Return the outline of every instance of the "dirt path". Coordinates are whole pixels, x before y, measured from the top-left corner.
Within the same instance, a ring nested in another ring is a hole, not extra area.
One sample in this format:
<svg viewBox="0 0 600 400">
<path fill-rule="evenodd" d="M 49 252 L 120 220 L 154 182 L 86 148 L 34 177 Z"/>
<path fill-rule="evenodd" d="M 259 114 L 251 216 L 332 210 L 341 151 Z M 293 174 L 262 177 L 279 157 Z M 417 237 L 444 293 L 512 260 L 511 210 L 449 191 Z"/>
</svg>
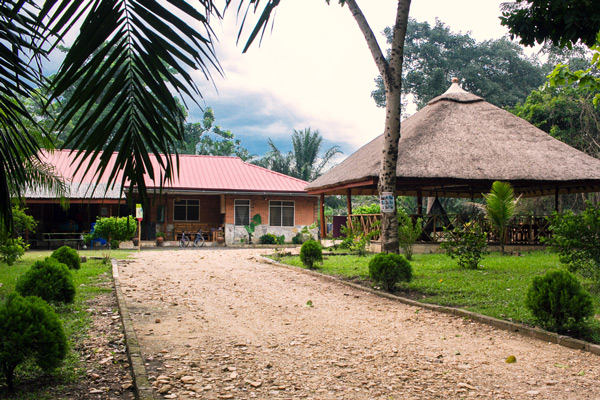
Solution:
<svg viewBox="0 0 600 400">
<path fill-rule="evenodd" d="M 471 398 L 508 399 L 600 399 L 600 357 L 531 339 L 459 318 L 411 307 L 312 276 L 256 261 L 254 257 L 260 250 L 188 249 L 142 252 L 137 259 L 120 264 L 121 281 L 152 382 L 165 398 L 240 399 L 448 399 Z M 513 365 L 504 362 L 511 354 L 518 360 Z"/>
</svg>

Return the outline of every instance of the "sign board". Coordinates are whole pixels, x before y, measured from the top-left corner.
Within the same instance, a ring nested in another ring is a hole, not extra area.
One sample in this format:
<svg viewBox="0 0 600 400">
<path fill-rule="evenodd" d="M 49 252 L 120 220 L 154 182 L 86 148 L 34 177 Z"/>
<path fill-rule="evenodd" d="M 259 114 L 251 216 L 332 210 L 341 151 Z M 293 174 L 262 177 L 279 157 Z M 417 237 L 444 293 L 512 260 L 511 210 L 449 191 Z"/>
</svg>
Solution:
<svg viewBox="0 0 600 400">
<path fill-rule="evenodd" d="M 380 208 L 382 213 L 390 213 L 394 212 L 395 208 L 395 202 L 394 197 L 392 192 L 384 192 L 381 194 L 380 201 Z"/>
<path fill-rule="evenodd" d="M 143 218 L 143 212 L 142 205 L 140 204 L 136 204 L 136 220 L 137 218 L 140 222 Z"/>
</svg>

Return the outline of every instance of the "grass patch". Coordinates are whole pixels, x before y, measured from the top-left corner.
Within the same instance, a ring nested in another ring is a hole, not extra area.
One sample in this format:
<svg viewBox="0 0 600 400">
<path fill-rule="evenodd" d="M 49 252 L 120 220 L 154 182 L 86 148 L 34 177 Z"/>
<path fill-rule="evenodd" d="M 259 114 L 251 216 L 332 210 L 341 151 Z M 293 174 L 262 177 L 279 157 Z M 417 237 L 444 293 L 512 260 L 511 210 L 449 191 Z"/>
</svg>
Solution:
<svg viewBox="0 0 600 400">
<path fill-rule="evenodd" d="M 413 256 L 413 279 L 410 283 L 402 282 L 397 284 L 395 293 L 401 296 L 412 298 L 421 302 L 460 308 L 501 319 L 513 321 L 535 326 L 535 321 L 531 313 L 525 306 L 525 296 L 533 277 L 541 275 L 552 269 L 563 268 L 559 262 L 556 254 L 542 251 L 536 251 L 517 256 L 502 255 L 498 253 L 492 253 L 482 260 L 483 267 L 475 270 L 458 268 L 456 261 L 443 254 L 417 254 Z M 317 271 L 329 275 L 337 276 L 343 279 L 363 281 L 369 284 L 368 264 L 373 255 L 363 257 L 353 256 L 326 256 L 322 265 L 316 264 Z M 600 343 L 600 321 L 595 320 L 587 331 L 577 335 L 596 343 Z M 596 310 L 596 314 L 600 314 L 600 292 L 591 281 L 578 277 L 581 282 L 593 297 Z M 304 268 L 298 256 L 282 257 L 282 263 Z"/>
<path fill-rule="evenodd" d="M 69 345 L 69 352 L 62 366 L 49 375 L 45 373 L 31 363 L 26 363 L 17 368 L 15 375 L 16 393 L 11 394 L 11 399 L 26 400 L 32 399 L 39 400 L 56 398 L 56 390 L 68 385 L 73 384 L 84 378 L 86 370 L 81 355 L 78 351 L 87 335 L 92 319 L 86 310 L 88 300 L 100 293 L 107 293 L 112 291 L 111 281 L 112 277 L 110 264 L 106 264 L 100 259 L 93 259 L 89 257 L 102 257 L 102 251 L 87 251 L 79 253 L 88 257 L 87 262 L 81 264 L 81 270 L 71 270 L 77 291 L 74 304 L 55 306 L 54 308 L 62 322 Z M 52 251 L 30 251 L 25 253 L 24 257 L 11 266 L 0 263 L 0 302 L 13 290 L 18 278 L 27 271 L 34 262 L 49 257 Z M 125 251 L 113 251 L 111 256 L 126 259 L 131 252 Z M 3 384 L 3 379 L 0 378 L 0 395 L 5 395 Z"/>
</svg>

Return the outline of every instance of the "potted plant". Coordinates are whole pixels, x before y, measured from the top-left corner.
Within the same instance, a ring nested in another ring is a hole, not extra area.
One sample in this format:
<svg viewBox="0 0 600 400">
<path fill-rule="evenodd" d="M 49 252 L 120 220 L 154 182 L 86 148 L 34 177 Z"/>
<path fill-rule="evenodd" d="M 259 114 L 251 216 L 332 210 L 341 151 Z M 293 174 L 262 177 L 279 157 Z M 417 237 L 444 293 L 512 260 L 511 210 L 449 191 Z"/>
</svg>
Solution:
<svg viewBox="0 0 600 400">
<path fill-rule="evenodd" d="M 131 239 L 134 246 L 137 247 L 138 247 L 139 241 L 138 237 L 136 236 Z"/>
<path fill-rule="evenodd" d="M 162 246 L 163 243 L 165 239 L 165 233 L 163 232 L 157 232 L 156 235 L 156 242 L 157 246 Z"/>
</svg>

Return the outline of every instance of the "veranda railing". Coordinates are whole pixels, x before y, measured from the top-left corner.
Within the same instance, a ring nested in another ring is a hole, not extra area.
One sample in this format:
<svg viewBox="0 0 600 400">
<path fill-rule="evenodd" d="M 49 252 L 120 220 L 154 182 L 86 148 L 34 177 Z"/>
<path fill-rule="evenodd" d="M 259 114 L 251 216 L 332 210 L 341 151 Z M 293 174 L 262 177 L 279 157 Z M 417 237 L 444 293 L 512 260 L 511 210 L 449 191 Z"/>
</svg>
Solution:
<svg viewBox="0 0 600 400">
<path fill-rule="evenodd" d="M 410 217 L 415 221 L 421 217 L 423 221 L 423 226 L 421 235 L 418 241 L 425 242 L 438 242 L 443 241 L 446 236 L 444 229 L 454 229 L 455 227 L 475 219 L 484 226 L 484 229 L 487 233 L 489 242 L 499 242 L 488 222 L 481 216 L 467 216 L 459 214 L 431 215 L 415 215 Z M 549 222 L 546 216 L 517 216 L 512 220 L 507 232 L 506 244 L 541 244 L 540 239 L 550 237 Z M 380 214 L 360 214 L 358 215 L 350 215 L 350 221 L 353 228 L 361 231 L 366 234 L 379 229 L 381 217 Z M 327 222 L 332 223 L 333 217 L 327 216 Z M 379 235 L 374 235 L 371 240 L 379 240 Z"/>
</svg>

